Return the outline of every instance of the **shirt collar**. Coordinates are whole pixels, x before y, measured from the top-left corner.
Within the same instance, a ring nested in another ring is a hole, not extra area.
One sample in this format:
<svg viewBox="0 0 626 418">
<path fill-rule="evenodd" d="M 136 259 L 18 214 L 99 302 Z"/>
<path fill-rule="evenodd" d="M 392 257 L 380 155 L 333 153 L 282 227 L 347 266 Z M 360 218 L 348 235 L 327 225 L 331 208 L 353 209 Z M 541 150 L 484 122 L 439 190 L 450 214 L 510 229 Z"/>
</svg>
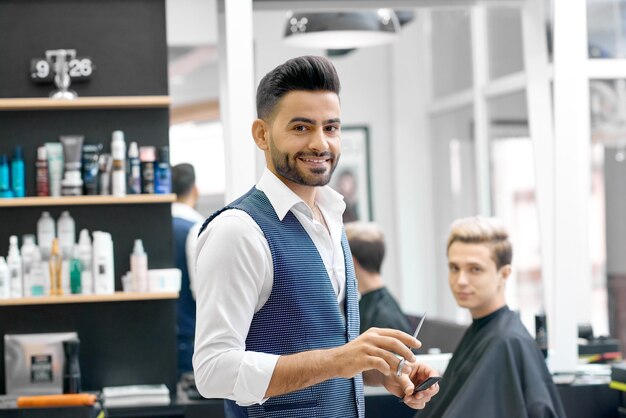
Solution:
<svg viewBox="0 0 626 418">
<path fill-rule="evenodd" d="M 272 205 L 279 219 L 282 221 L 288 212 L 296 205 L 306 206 L 305 202 L 273 173 L 266 167 L 265 168 L 261 178 L 256 186 L 257 189 L 263 191 Z M 341 218 L 346 206 L 342 196 L 327 185 L 318 188 L 316 195 L 316 203 L 326 212 L 332 216 Z"/>
<path fill-rule="evenodd" d="M 173 202 L 172 205 L 172 216 L 175 217 L 184 219 L 193 222 L 201 222 L 205 220 L 205 217 L 188 205 L 177 202 Z"/>
</svg>

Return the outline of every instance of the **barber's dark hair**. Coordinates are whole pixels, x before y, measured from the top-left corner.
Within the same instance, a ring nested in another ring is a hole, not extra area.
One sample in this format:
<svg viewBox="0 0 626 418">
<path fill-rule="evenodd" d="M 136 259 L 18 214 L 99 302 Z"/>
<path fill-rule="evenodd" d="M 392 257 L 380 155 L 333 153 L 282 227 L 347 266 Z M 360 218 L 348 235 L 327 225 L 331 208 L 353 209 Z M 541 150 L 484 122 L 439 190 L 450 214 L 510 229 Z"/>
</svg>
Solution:
<svg viewBox="0 0 626 418">
<path fill-rule="evenodd" d="M 178 197 L 182 197 L 188 195 L 191 191 L 195 183 L 195 172 L 194 167 L 190 164 L 186 163 L 182 163 L 172 167 L 171 171 L 172 173 L 172 190 Z"/>
<path fill-rule="evenodd" d="M 283 96 L 292 91 L 330 91 L 339 95 L 340 89 L 340 82 L 333 64 L 326 58 L 319 56 L 302 56 L 291 59 L 280 65 L 265 75 L 259 84 L 256 97 L 257 114 L 258 118 L 265 119 L 271 116 L 277 104 Z"/>
<path fill-rule="evenodd" d="M 377 224 L 370 222 L 358 222 L 350 222 L 345 224 L 346 236 L 348 240 L 352 255 L 365 270 L 371 273 L 380 273 L 382 264 L 385 254 L 385 242 L 383 230 Z"/>
</svg>

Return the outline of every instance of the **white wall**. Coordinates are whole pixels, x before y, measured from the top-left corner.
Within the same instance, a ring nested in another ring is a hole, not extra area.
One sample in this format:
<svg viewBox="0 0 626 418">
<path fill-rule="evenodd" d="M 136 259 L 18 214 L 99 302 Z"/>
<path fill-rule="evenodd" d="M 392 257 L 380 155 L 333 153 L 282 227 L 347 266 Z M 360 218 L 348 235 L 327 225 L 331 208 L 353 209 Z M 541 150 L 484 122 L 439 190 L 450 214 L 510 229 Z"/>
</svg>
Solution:
<svg viewBox="0 0 626 418">
<path fill-rule="evenodd" d="M 342 85 L 341 99 L 342 103 L 342 122 L 343 126 L 354 125 L 367 125 L 370 129 L 370 155 L 374 220 L 382 226 L 387 237 L 388 253 L 383 269 L 383 275 L 392 293 L 398 296 L 401 290 L 398 263 L 398 248 L 395 218 L 396 187 L 394 182 L 393 157 L 394 146 L 392 117 L 391 88 L 391 46 L 362 48 L 346 56 L 332 59 L 340 77 Z M 257 83 L 270 70 L 292 57 L 308 54 L 323 55 L 324 51 L 300 49 L 283 45 L 282 34 L 284 28 L 286 12 L 268 11 L 254 11 L 255 53 L 255 71 Z"/>
</svg>

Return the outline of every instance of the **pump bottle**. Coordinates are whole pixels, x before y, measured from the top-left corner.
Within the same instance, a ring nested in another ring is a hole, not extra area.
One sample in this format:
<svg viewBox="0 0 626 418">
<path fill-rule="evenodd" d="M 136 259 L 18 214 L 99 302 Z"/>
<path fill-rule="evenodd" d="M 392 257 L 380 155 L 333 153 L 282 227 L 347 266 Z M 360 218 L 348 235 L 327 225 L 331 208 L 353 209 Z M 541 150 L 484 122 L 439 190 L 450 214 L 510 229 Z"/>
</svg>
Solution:
<svg viewBox="0 0 626 418">
<path fill-rule="evenodd" d="M 9 252 L 8 253 L 7 262 L 10 274 L 10 294 L 11 298 L 19 298 L 23 296 L 22 279 L 22 261 L 19 249 L 17 236 L 13 235 L 10 238 Z"/>
</svg>

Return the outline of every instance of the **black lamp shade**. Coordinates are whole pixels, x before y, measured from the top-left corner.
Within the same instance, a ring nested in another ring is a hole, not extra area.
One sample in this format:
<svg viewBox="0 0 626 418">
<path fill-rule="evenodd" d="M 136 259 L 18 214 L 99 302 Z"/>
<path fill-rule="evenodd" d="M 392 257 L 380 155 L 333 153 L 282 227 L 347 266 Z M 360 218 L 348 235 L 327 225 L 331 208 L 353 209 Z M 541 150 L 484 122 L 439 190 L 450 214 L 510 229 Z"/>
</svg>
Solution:
<svg viewBox="0 0 626 418">
<path fill-rule="evenodd" d="M 301 47 L 329 49 L 344 49 L 378 45 L 395 41 L 399 32 L 399 26 L 397 17 L 394 11 L 389 9 L 378 9 L 380 10 L 368 11 L 331 12 L 292 13 L 288 16 L 284 33 L 285 41 L 289 45 Z"/>
</svg>

